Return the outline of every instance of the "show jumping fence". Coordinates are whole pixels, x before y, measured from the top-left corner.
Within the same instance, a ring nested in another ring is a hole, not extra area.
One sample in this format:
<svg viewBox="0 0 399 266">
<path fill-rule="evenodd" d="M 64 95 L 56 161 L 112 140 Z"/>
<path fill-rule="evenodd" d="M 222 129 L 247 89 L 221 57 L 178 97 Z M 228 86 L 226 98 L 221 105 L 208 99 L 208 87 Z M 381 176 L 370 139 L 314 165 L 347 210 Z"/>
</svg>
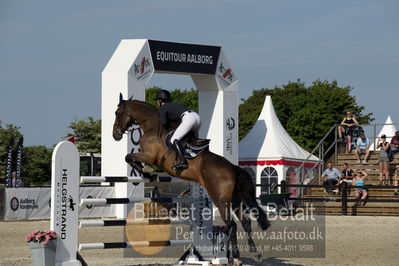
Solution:
<svg viewBox="0 0 399 266">
<path fill-rule="evenodd" d="M 147 181 L 140 177 L 112 176 L 103 177 L 95 176 L 79 176 L 79 154 L 75 145 L 65 141 L 58 144 L 53 152 L 52 163 L 51 222 L 51 228 L 58 234 L 57 243 L 56 265 L 77 265 L 86 264 L 77 251 L 96 249 L 105 249 L 139 247 L 160 247 L 182 245 L 191 246 L 185 252 L 180 260 L 186 263 L 193 263 L 205 265 L 211 263 L 222 264 L 227 263 L 227 235 L 222 235 L 220 229 L 215 233 L 212 218 L 213 211 L 212 202 L 208 197 L 206 191 L 197 183 L 191 183 L 191 197 L 172 198 L 168 197 L 135 197 L 134 193 L 130 197 L 122 198 L 79 198 L 79 183 L 108 182 L 126 182 L 141 183 Z M 165 219 L 149 218 L 134 220 L 79 220 L 79 212 L 76 204 L 85 205 L 102 206 L 114 204 L 128 204 L 133 209 L 136 203 L 147 201 L 159 203 L 174 203 L 191 202 L 193 209 L 192 216 L 188 219 Z M 89 227 L 128 226 L 143 225 L 162 225 L 164 224 L 188 224 L 191 228 L 191 238 L 187 239 L 140 241 L 124 242 L 84 243 L 78 244 L 78 228 Z M 172 182 L 179 179 L 165 179 L 164 182 Z"/>
</svg>

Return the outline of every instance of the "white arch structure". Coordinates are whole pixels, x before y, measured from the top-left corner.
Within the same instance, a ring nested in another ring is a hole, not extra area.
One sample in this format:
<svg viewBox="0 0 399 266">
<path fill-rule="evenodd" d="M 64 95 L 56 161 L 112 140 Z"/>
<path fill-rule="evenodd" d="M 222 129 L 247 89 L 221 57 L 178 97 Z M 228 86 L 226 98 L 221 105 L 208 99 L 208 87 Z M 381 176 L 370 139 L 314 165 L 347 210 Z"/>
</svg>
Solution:
<svg viewBox="0 0 399 266">
<path fill-rule="evenodd" d="M 121 41 L 102 73 L 102 176 L 119 175 L 132 175 L 131 168 L 126 164 L 124 159 L 125 155 L 140 148 L 136 144 L 140 136 L 140 130 L 135 130 L 130 138 L 134 141 L 129 141 L 126 134 L 121 141 L 117 142 L 112 138 L 112 129 L 115 117 L 114 113 L 119 101 L 119 93 L 122 93 L 125 98 L 133 96 L 136 100 L 145 100 L 145 87 L 154 73 L 190 75 L 199 92 L 199 112 L 202 124 L 200 136 L 211 139 L 210 150 L 226 158 L 237 165 L 238 161 L 238 99 L 239 81 L 225 54 L 220 46 L 214 46 L 169 42 L 144 39 L 130 39 Z M 130 197 L 135 190 L 132 183 L 115 183 L 117 197 Z M 122 205 L 117 211 L 117 217 L 125 218 L 127 214 L 126 206 Z"/>
</svg>

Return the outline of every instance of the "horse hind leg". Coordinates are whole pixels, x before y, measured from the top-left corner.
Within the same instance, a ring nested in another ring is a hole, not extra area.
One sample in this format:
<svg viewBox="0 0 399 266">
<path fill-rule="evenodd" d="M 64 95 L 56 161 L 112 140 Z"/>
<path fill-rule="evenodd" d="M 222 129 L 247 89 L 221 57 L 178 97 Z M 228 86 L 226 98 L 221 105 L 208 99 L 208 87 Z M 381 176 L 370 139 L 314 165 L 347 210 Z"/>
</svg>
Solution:
<svg viewBox="0 0 399 266">
<path fill-rule="evenodd" d="M 247 236 L 249 248 L 249 251 L 255 253 L 257 250 L 256 246 L 252 238 L 251 220 L 245 215 L 245 211 L 243 208 L 243 204 L 244 203 L 235 201 L 234 203 L 233 201 L 233 209 L 236 216 L 241 223 L 242 226 Z"/>
<path fill-rule="evenodd" d="M 266 230 L 270 226 L 270 222 L 268 221 L 267 216 L 265 212 L 256 200 L 255 193 L 255 187 L 253 183 L 251 178 L 248 173 L 241 169 L 239 169 L 238 179 L 238 183 L 234 192 L 234 199 L 239 199 L 248 207 L 252 210 L 256 210 L 258 214 L 257 217 L 257 221 L 262 230 Z"/>
<path fill-rule="evenodd" d="M 223 200 L 218 199 L 220 200 L 214 200 L 214 203 L 217 207 L 220 213 L 221 217 L 221 218 L 228 228 L 228 239 L 227 244 L 228 252 L 228 256 L 229 258 L 231 254 L 233 258 L 238 258 L 241 256 L 240 255 L 237 244 L 237 225 L 233 219 L 232 219 L 230 207 L 230 202 Z M 231 243 L 231 249 L 229 248 Z"/>
<path fill-rule="evenodd" d="M 249 248 L 250 252 L 254 253 L 258 251 L 257 250 L 256 246 L 252 237 L 251 220 L 247 217 L 244 214 L 243 216 L 240 220 L 244 230 L 245 231 L 247 235 Z"/>
</svg>

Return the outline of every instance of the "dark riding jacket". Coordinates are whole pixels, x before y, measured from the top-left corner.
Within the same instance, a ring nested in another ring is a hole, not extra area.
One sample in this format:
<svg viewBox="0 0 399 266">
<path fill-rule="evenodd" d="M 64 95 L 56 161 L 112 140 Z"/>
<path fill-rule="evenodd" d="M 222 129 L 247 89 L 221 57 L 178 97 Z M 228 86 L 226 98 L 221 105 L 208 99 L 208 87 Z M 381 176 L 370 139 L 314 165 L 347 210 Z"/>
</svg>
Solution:
<svg viewBox="0 0 399 266">
<path fill-rule="evenodd" d="M 162 126 L 167 127 L 168 127 L 170 122 L 174 122 L 179 123 L 181 122 L 181 117 L 184 112 L 189 111 L 189 109 L 182 105 L 175 103 L 170 102 L 166 102 L 161 106 L 159 110 L 160 114 L 160 122 Z"/>
</svg>

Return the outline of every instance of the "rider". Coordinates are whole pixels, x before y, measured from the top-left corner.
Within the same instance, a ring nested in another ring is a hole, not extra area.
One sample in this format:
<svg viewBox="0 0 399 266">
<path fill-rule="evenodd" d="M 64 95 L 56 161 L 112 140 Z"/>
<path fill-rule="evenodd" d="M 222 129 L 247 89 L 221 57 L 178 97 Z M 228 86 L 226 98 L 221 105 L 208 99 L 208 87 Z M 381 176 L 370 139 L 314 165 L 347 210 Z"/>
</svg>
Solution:
<svg viewBox="0 0 399 266">
<path fill-rule="evenodd" d="M 171 96 L 169 91 L 165 90 L 159 90 L 156 94 L 155 99 L 160 107 L 160 122 L 163 127 L 167 127 L 170 122 L 174 122 L 179 123 L 179 126 L 177 127 L 170 140 L 174 149 L 177 154 L 179 158 L 179 162 L 172 167 L 175 170 L 180 170 L 187 169 L 188 167 L 187 161 L 184 156 L 180 141 L 185 135 L 191 131 L 194 133 L 195 137 L 198 137 L 198 134 L 201 123 L 200 120 L 200 116 L 195 112 L 189 109 L 182 105 L 175 103 L 171 103 Z"/>
</svg>

